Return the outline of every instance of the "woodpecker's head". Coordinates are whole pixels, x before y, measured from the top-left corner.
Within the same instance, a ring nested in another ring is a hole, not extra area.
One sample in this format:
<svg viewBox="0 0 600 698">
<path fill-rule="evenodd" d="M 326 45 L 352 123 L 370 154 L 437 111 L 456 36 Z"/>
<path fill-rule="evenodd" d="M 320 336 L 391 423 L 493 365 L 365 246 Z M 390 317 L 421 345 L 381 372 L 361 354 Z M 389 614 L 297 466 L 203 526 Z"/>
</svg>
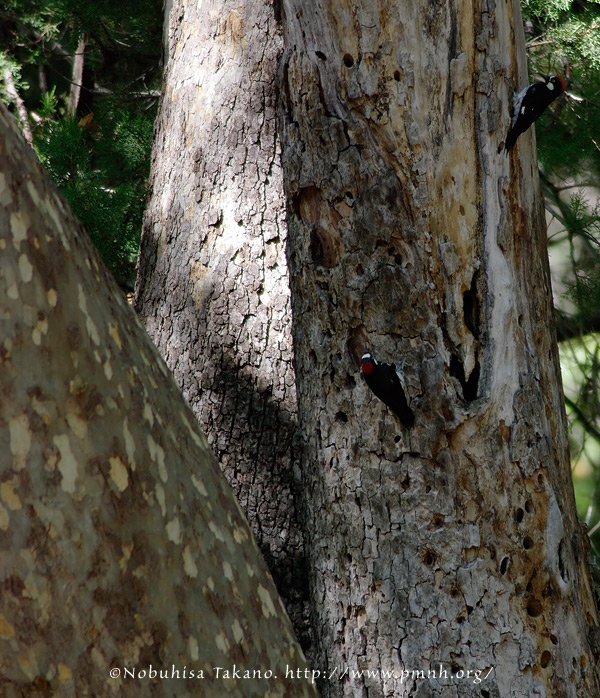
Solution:
<svg viewBox="0 0 600 698">
<path fill-rule="evenodd" d="M 374 369 L 375 365 L 375 360 L 370 352 L 367 349 L 361 358 L 361 369 L 364 375 L 371 375 Z"/>
<path fill-rule="evenodd" d="M 544 78 L 544 82 L 548 90 L 552 91 L 556 91 L 557 96 L 561 94 L 566 91 L 566 84 L 563 78 L 559 76 L 554 76 L 538 73 Z"/>
</svg>

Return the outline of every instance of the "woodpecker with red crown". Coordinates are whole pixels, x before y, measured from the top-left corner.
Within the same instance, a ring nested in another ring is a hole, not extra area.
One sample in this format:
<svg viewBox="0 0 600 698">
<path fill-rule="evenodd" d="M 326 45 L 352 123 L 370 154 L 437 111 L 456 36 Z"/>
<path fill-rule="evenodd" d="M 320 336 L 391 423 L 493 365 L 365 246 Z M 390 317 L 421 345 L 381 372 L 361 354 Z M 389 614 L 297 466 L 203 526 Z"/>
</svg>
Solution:
<svg viewBox="0 0 600 698">
<path fill-rule="evenodd" d="M 412 427 L 415 421 L 414 414 L 407 401 L 403 386 L 403 376 L 402 371 L 398 370 L 395 365 L 377 361 L 367 349 L 361 359 L 361 370 L 369 387 L 376 396 L 383 402 L 397 415 L 404 426 L 408 428 Z"/>
<path fill-rule="evenodd" d="M 514 96 L 512 122 L 505 141 L 504 148 L 507 153 L 511 150 L 519 136 L 530 128 L 533 123 L 537 120 L 550 104 L 566 90 L 565 82 L 561 77 L 541 74 L 545 81 L 538 81 L 525 88 Z"/>
</svg>

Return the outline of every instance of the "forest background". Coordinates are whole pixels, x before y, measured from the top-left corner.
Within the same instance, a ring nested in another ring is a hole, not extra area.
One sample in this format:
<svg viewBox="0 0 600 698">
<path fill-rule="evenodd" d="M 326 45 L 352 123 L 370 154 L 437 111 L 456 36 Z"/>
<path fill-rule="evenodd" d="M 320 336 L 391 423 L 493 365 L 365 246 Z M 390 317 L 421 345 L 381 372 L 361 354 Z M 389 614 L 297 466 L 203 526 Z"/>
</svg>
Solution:
<svg viewBox="0 0 600 698">
<path fill-rule="evenodd" d="M 0 10 L 0 97 L 11 108 L 27 138 L 92 239 L 123 292 L 132 292 L 147 189 L 153 129 L 161 89 L 163 0 L 136 0 L 125 7 L 115 0 L 6 0 Z M 572 466 L 579 514 L 588 526 L 595 558 L 600 559 L 600 209 L 598 194 L 600 187 L 600 3 L 575 0 L 523 0 L 522 7 L 531 81 L 539 73 L 564 75 L 568 90 L 538 122 L 536 129 L 540 174 L 549 222 L 548 244 L 552 271 L 556 321 L 569 426 Z"/>
</svg>

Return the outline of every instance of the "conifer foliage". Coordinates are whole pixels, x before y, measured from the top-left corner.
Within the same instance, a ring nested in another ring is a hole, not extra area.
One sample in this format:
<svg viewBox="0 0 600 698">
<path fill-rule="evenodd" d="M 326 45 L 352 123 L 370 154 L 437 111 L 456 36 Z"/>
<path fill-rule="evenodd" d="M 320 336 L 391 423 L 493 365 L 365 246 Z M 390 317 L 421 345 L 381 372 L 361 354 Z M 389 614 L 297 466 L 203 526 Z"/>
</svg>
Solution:
<svg viewBox="0 0 600 698">
<path fill-rule="evenodd" d="M 0 98 L 9 104 L 25 132 L 30 131 L 33 147 L 92 238 L 107 265 L 122 287 L 129 288 L 132 284 L 144 205 L 153 127 L 160 86 L 162 0 L 136 0 L 124 7 L 122 2 L 103 0 L 97 2 L 66 0 L 6 0 L 0 9 Z"/>
<path fill-rule="evenodd" d="M 579 512 L 592 527 L 600 518 L 600 499 L 592 491 L 600 492 L 600 466 L 597 455 L 600 444 L 600 340 L 600 206 L 597 196 L 600 176 L 600 4 L 580 0 L 525 0 L 522 4 L 531 77 L 538 71 L 562 75 L 567 83 L 567 92 L 538 121 L 536 131 L 541 179 L 547 207 L 552 219 L 549 231 L 549 244 L 567 411 L 571 428 L 572 457 L 574 465 L 593 472 L 586 483 L 575 478 Z M 600 552 L 600 538 L 595 551 Z"/>
</svg>

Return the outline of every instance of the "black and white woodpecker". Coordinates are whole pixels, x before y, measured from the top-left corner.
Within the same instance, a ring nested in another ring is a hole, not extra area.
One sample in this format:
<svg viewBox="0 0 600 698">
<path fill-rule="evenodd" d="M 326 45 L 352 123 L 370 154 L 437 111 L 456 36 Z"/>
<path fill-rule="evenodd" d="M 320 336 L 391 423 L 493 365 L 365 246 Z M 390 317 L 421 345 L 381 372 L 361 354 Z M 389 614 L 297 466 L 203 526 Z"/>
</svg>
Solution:
<svg viewBox="0 0 600 698">
<path fill-rule="evenodd" d="M 513 115 L 510 128 L 505 141 L 504 148 L 506 152 L 510 151 L 519 136 L 526 131 L 537 120 L 550 104 L 566 90 L 565 81 L 560 77 L 541 74 L 545 81 L 538 81 L 528 86 L 515 95 L 513 102 Z"/>
<path fill-rule="evenodd" d="M 397 415 L 404 426 L 408 428 L 412 427 L 415 421 L 414 414 L 409 405 L 404 391 L 402 371 L 398 370 L 395 365 L 377 361 L 367 349 L 361 359 L 361 370 L 369 387 L 376 396 L 383 402 Z"/>
</svg>

